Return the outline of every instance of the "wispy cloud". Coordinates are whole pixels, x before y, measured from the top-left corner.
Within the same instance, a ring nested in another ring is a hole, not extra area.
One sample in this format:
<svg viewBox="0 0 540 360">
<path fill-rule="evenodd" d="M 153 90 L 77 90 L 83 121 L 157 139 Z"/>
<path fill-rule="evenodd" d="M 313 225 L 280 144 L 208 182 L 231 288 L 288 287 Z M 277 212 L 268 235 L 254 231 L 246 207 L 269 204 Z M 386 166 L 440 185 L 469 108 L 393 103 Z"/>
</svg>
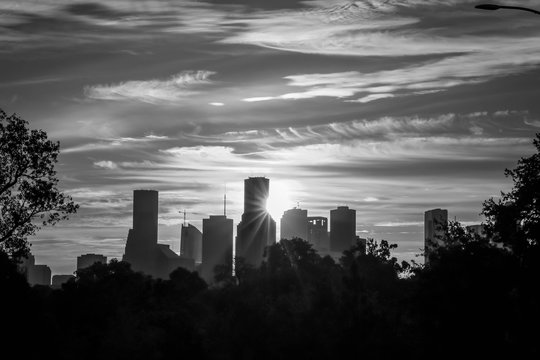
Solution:
<svg viewBox="0 0 540 360">
<path fill-rule="evenodd" d="M 150 80 L 134 81 L 127 81 L 122 83 L 105 85 L 93 85 L 84 87 L 84 92 L 87 97 L 92 99 L 107 100 L 130 100 L 139 101 L 152 104 L 181 104 L 181 101 L 191 96 L 198 94 L 200 86 L 210 84 L 209 76 L 216 74 L 215 72 L 203 70 L 197 71 L 185 71 L 175 75 L 165 80 L 154 79 Z"/>
</svg>

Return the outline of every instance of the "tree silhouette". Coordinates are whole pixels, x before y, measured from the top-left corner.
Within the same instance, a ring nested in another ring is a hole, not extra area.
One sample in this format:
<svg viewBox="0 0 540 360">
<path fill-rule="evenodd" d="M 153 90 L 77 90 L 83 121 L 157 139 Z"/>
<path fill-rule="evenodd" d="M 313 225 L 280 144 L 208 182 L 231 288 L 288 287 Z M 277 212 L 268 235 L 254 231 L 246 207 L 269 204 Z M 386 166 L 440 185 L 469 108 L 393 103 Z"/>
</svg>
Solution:
<svg viewBox="0 0 540 360">
<path fill-rule="evenodd" d="M 70 196 L 64 194 L 57 188 L 58 182 L 54 168 L 59 151 L 59 143 L 48 140 L 47 135 L 43 130 L 29 130 L 27 121 L 14 114 L 9 116 L 0 108 L 0 251 L 4 251 L 13 258 L 17 258 L 28 255 L 29 248 L 27 237 L 35 234 L 42 226 L 55 224 L 77 210 L 78 206 L 72 200 Z"/>
<path fill-rule="evenodd" d="M 497 202 L 492 198 L 484 202 L 483 214 L 487 217 L 487 233 L 492 236 L 494 241 L 501 243 L 510 249 L 526 266 L 530 265 L 538 259 L 540 244 L 540 132 L 533 141 L 537 153 L 519 160 L 516 168 L 512 170 L 506 169 L 505 175 L 512 178 L 514 185 L 512 190 L 507 193 L 501 192 L 501 197 Z"/>
</svg>

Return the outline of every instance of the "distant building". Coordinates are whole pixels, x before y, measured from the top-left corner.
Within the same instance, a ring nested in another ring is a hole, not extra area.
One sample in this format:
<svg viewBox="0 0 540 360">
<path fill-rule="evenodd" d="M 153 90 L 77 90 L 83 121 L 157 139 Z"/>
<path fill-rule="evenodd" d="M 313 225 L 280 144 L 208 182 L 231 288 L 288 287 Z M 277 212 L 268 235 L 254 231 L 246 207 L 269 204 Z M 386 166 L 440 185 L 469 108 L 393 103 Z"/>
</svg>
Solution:
<svg viewBox="0 0 540 360">
<path fill-rule="evenodd" d="M 285 239 L 300 238 L 306 241 L 308 240 L 308 223 L 307 210 L 297 209 L 299 208 L 294 208 L 285 211 L 280 221 L 280 239 Z"/>
<path fill-rule="evenodd" d="M 193 259 L 195 264 L 200 264 L 202 261 L 202 234 L 196 227 L 191 224 L 186 225 L 182 225 L 181 230 L 180 256 L 184 258 L 188 258 Z"/>
<path fill-rule="evenodd" d="M 156 269 L 152 275 L 158 278 L 167 279 L 171 273 L 179 267 L 181 267 L 189 271 L 195 271 L 195 263 L 194 259 L 178 256 L 175 252 L 171 250 L 169 245 L 163 244 L 157 244 Z"/>
<path fill-rule="evenodd" d="M 347 206 L 341 206 L 336 209 L 330 211 L 330 251 L 340 253 L 349 249 L 353 244 L 356 238 L 356 210 L 351 209 Z"/>
<path fill-rule="evenodd" d="M 133 226 L 128 233 L 128 237 L 123 260 L 130 263 L 134 271 L 141 271 L 148 274 L 155 274 L 156 270 L 156 249 L 158 237 L 158 191 L 152 190 L 134 190 L 133 195 Z"/>
<path fill-rule="evenodd" d="M 319 254 L 323 256 L 329 253 L 329 242 L 328 223 L 328 219 L 325 217 L 308 217 L 307 222 L 308 226 L 307 227 L 308 234 L 307 235 L 307 241 L 312 244 L 315 249 Z"/>
<path fill-rule="evenodd" d="M 202 248 L 202 266 L 201 277 L 208 283 L 214 282 L 214 269 L 217 265 L 232 264 L 233 229 L 233 220 L 223 215 L 218 216 L 211 216 L 207 219 L 203 219 Z"/>
<path fill-rule="evenodd" d="M 28 268 L 28 283 L 33 286 L 34 285 L 38 285 L 51 286 L 51 270 L 49 266 L 45 265 L 35 265 Z"/>
<path fill-rule="evenodd" d="M 358 236 L 356 236 L 356 243 L 359 243 L 363 249 L 363 254 L 365 255 L 367 251 L 367 240 L 366 238 L 362 238 Z"/>
<path fill-rule="evenodd" d="M 56 275 L 52 276 L 52 287 L 56 289 L 60 289 L 62 286 L 62 285 L 66 283 L 71 279 L 75 278 L 75 276 L 71 275 Z"/>
<path fill-rule="evenodd" d="M 195 268 L 194 260 L 180 257 L 165 244 L 158 244 L 158 191 L 152 190 L 135 190 L 133 193 L 133 228 L 128 230 L 128 234 L 123 261 L 130 263 L 133 270 L 143 272 L 154 277 L 166 279 L 172 271 L 179 267 L 183 267 L 191 271 Z"/>
<path fill-rule="evenodd" d="M 485 225 L 481 224 L 476 224 L 478 225 L 472 225 L 466 226 L 466 229 L 469 233 L 477 235 L 482 238 L 486 237 Z"/>
<path fill-rule="evenodd" d="M 21 262 L 18 266 L 20 272 L 24 274 L 28 282 L 31 286 L 36 285 L 42 285 L 51 286 L 51 269 L 46 265 L 35 265 L 35 257 L 31 254 L 29 254 L 28 257 L 21 259 Z"/>
<path fill-rule="evenodd" d="M 424 217 L 424 243 L 425 263 L 428 264 L 430 260 L 434 246 L 441 245 L 444 234 L 444 230 L 447 225 L 448 221 L 448 211 L 445 209 L 438 209 L 440 208 L 431 210 L 425 212 Z"/>
<path fill-rule="evenodd" d="M 244 259 L 245 263 L 257 267 L 261 265 L 266 247 L 275 243 L 276 239 L 276 223 L 267 211 L 266 206 L 267 199 L 269 195 L 269 179 L 262 177 L 251 177 L 244 180 L 244 210 L 241 221 L 238 225 L 237 229 L 236 252 L 236 256 Z M 204 239 L 203 241 L 203 263 L 204 261 Z"/>
<path fill-rule="evenodd" d="M 96 254 L 83 254 L 85 255 L 78 256 L 77 259 L 77 270 L 80 270 L 91 266 L 95 263 L 98 263 L 107 264 L 107 257 L 102 255 Z"/>
</svg>

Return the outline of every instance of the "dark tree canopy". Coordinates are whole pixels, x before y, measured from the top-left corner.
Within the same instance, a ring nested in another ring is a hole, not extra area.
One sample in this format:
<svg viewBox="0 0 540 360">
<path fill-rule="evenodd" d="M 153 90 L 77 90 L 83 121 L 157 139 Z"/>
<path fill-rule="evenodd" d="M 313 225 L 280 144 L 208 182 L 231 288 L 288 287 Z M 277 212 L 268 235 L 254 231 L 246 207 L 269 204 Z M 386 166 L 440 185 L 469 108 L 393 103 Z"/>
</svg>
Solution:
<svg viewBox="0 0 540 360">
<path fill-rule="evenodd" d="M 493 237 L 494 241 L 501 243 L 508 248 L 519 258 L 526 262 L 532 253 L 538 255 L 540 244 L 540 132 L 532 142 L 538 151 L 530 157 L 524 157 L 519 160 L 516 168 L 512 170 L 506 169 L 505 175 L 512 178 L 514 185 L 511 191 L 507 193 L 502 192 L 500 200 L 496 201 L 492 198 L 485 202 L 483 212 L 487 220 L 487 228 L 489 235 Z"/>
<path fill-rule="evenodd" d="M 71 197 L 61 192 L 58 188 L 58 179 L 54 168 L 59 152 L 59 143 L 49 140 L 46 133 L 42 130 L 29 130 L 28 122 L 15 114 L 9 116 L 0 108 L 0 250 L 15 258 L 25 256 L 29 250 L 27 237 L 33 235 L 43 226 L 55 224 L 77 210 L 78 206 L 72 201 Z"/>
</svg>

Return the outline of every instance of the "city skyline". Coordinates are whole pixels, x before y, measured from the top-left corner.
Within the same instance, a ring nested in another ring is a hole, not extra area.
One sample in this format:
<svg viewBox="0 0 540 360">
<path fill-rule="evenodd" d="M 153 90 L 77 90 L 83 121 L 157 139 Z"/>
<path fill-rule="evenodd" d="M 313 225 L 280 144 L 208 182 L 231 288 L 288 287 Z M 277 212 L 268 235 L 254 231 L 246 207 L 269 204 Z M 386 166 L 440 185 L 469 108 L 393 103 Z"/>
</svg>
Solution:
<svg viewBox="0 0 540 360">
<path fill-rule="evenodd" d="M 180 211 L 186 210 L 188 222 L 201 229 L 204 216 L 223 214 L 223 187 L 227 186 L 227 215 L 237 226 L 242 216 L 243 179 L 253 175 L 271 178 L 269 209 L 278 227 L 282 211 L 299 205 L 313 216 L 329 217 L 329 210 L 344 205 L 356 210 L 356 235 L 398 243 L 397 258 L 409 260 L 423 248 L 423 212 L 441 207 L 466 225 L 480 223 L 481 202 L 511 187 L 503 169 L 513 168 L 519 158 L 533 153 L 532 136 L 540 127 L 537 78 L 540 73 L 540 29 L 536 15 L 509 11 L 488 12 L 474 9 L 475 1 L 455 0 L 442 3 L 421 0 L 311 1 L 266 1 L 224 0 L 163 2 L 126 0 L 84 2 L 20 0 L 0 3 L 0 37 L 5 45 L 0 50 L 0 107 L 11 115 L 14 111 L 30 122 L 30 127 L 45 130 L 51 139 L 62 143 L 57 169 L 61 188 L 81 205 L 78 214 L 30 238 L 33 254 L 56 274 L 70 273 L 79 254 L 94 253 L 121 259 L 131 221 L 132 189 L 151 189 L 160 191 L 158 240 L 179 253 L 178 240 L 183 219 Z M 509 5 L 536 6 L 534 1 L 504 1 Z"/>
</svg>

